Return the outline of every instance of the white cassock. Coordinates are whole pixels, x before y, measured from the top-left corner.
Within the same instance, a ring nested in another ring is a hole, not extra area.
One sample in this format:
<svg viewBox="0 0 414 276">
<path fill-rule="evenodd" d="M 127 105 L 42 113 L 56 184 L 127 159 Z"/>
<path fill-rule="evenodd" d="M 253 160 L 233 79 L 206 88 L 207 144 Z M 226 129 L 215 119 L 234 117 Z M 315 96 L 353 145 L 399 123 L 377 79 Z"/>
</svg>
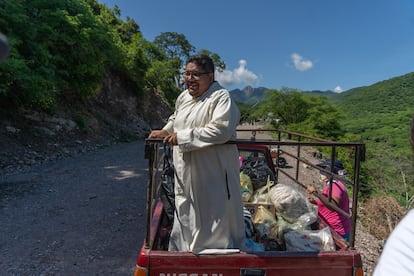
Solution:
<svg viewBox="0 0 414 276">
<path fill-rule="evenodd" d="M 386 276 L 391 275 L 406 276 L 410 276 L 414 275 L 414 209 L 411 209 L 396 226 L 387 239 L 384 247 L 373 274 L 373 276 Z"/>
<path fill-rule="evenodd" d="M 200 97 L 194 99 L 186 89 L 178 97 L 176 103 L 176 110 L 163 129 L 170 133 L 177 132 L 178 144 L 173 150 L 173 159 L 176 172 L 175 179 L 175 199 L 176 209 L 169 247 L 170 251 L 190 251 L 196 254 L 205 249 L 223 249 L 236 248 L 243 249 L 245 242 L 245 228 L 240 183 L 238 153 L 237 146 L 233 144 L 223 144 L 231 139 L 236 139 L 236 130 L 240 117 L 240 112 L 227 91 L 216 82 L 213 82 L 209 89 Z"/>
</svg>

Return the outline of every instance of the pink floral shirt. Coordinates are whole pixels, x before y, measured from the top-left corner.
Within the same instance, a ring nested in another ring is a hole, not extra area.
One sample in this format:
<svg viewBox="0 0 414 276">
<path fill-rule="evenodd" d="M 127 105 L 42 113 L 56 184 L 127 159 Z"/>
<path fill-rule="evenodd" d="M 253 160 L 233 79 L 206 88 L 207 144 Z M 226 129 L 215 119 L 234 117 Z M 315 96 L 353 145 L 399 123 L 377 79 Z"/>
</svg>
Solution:
<svg viewBox="0 0 414 276">
<path fill-rule="evenodd" d="M 318 211 L 321 217 L 324 218 L 330 227 L 339 234 L 341 235 L 350 234 L 350 228 L 351 224 L 350 219 L 335 211 L 328 209 L 318 198 L 317 203 L 318 207 Z M 332 185 L 332 197 L 336 197 L 340 198 L 339 207 L 346 212 L 349 213 L 349 199 L 346 188 L 342 182 L 335 180 Z M 323 190 L 322 194 L 327 197 L 329 196 L 329 181 Z"/>
</svg>

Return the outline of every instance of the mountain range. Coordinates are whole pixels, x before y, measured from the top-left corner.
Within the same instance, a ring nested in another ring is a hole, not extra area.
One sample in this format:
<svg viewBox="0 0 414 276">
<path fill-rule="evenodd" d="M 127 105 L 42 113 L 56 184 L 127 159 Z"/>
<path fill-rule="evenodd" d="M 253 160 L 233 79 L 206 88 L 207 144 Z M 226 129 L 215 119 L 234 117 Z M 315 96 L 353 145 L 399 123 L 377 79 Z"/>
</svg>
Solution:
<svg viewBox="0 0 414 276">
<path fill-rule="evenodd" d="M 362 140 L 368 143 L 373 143 L 371 149 L 378 147 L 378 151 L 383 147 L 382 143 L 387 144 L 394 148 L 391 155 L 411 155 L 411 150 L 407 137 L 408 131 L 414 112 L 414 71 L 404 75 L 377 82 L 369 86 L 358 87 L 340 93 L 336 93 L 332 91 L 301 91 L 304 93 L 310 93 L 327 96 L 341 111 L 345 115 L 342 123 L 347 133 L 359 134 Z M 246 86 L 243 90 L 237 89 L 230 91 L 232 98 L 239 102 L 250 104 L 254 104 L 261 101 L 265 94 L 267 88 L 263 87 L 254 88 L 250 86 Z"/>
<path fill-rule="evenodd" d="M 369 86 L 358 87 L 339 93 L 334 92 L 330 90 L 325 91 L 315 90 L 300 92 L 326 96 L 353 118 L 356 114 L 367 113 L 371 116 L 377 113 L 382 115 L 387 114 L 393 114 L 404 110 L 414 112 L 414 72 L 377 82 Z M 236 89 L 229 91 L 231 96 L 235 101 L 249 104 L 253 104 L 263 99 L 268 88 L 262 87 L 254 88 L 249 85 L 242 89 Z"/>
</svg>

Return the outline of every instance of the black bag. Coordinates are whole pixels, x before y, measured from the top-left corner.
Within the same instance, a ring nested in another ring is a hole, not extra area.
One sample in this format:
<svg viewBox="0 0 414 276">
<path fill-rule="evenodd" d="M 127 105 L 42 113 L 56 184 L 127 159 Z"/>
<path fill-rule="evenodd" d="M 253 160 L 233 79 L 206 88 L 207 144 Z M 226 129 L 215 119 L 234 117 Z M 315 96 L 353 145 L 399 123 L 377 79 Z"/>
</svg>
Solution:
<svg viewBox="0 0 414 276">
<path fill-rule="evenodd" d="M 266 186 L 267 182 L 269 176 L 270 181 L 275 181 L 275 176 L 273 172 L 267 164 L 264 159 L 259 158 L 249 157 L 243 163 L 240 169 L 242 172 L 250 177 L 253 187 L 254 191 L 261 187 Z"/>
<path fill-rule="evenodd" d="M 174 167 L 172 162 L 172 158 L 171 156 L 172 150 L 170 146 L 164 143 L 164 156 L 163 171 L 161 176 L 160 197 L 162 202 L 164 206 L 164 210 L 171 223 L 174 219 L 175 205 L 174 181 Z"/>
</svg>

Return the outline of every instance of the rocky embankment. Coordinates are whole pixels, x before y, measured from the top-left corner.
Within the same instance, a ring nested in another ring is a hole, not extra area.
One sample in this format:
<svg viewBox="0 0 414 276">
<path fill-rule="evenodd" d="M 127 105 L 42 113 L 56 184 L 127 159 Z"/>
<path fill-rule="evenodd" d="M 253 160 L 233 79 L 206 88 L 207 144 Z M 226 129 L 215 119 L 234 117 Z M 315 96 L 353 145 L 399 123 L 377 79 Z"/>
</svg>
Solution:
<svg viewBox="0 0 414 276">
<path fill-rule="evenodd" d="M 172 111 L 156 92 L 148 92 L 143 96 L 139 97 L 127 87 L 119 76 L 108 73 L 98 93 L 86 103 L 70 106 L 61 103 L 57 108 L 56 114 L 52 115 L 28 110 L 20 111 L 16 118 L 0 117 L 0 173 L 30 166 L 96 150 L 116 143 L 128 141 L 147 136 L 151 129 L 161 127 Z"/>
</svg>

